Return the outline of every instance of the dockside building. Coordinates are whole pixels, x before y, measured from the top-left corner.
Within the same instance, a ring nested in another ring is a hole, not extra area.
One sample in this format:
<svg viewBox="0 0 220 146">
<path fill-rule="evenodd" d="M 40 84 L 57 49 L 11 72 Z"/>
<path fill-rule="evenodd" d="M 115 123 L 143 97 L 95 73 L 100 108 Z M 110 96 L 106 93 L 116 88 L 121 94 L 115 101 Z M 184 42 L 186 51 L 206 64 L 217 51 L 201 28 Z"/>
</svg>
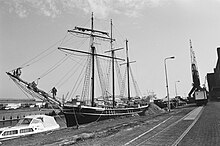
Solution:
<svg viewBox="0 0 220 146">
<path fill-rule="evenodd" d="M 214 72 L 212 73 L 208 73 L 207 75 L 207 79 L 209 91 L 209 99 L 212 100 L 220 100 L 220 47 L 218 47 L 217 50 L 217 55 L 218 59 L 217 60 L 216 67 L 214 68 Z"/>
</svg>

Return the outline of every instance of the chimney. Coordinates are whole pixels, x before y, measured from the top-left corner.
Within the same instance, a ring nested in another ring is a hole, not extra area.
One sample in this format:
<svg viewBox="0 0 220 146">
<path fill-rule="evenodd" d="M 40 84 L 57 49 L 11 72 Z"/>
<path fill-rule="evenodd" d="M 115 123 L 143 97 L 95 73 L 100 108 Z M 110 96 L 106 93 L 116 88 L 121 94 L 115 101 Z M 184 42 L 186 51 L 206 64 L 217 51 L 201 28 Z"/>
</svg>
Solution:
<svg viewBox="0 0 220 146">
<path fill-rule="evenodd" d="M 217 49 L 217 53 L 219 60 L 220 58 L 220 47 L 218 47 Z"/>
<path fill-rule="evenodd" d="M 216 65 L 216 69 L 215 67 L 214 72 L 217 72 L 217 70 L 220 71 L 220 47 L 218 47 L 217 50 L 218 59 Z"/>
</svg>

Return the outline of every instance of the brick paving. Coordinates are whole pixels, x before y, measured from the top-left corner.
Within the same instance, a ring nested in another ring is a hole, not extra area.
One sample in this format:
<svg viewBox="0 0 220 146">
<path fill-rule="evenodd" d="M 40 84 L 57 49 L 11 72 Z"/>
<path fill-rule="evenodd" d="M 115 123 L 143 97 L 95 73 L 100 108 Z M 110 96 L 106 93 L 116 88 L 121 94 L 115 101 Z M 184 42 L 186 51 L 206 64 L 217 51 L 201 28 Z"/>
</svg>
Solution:
<svg viewBox="0 0 220 146">
<path fill-rule="evenodd" d="M 99 146 L 99 145 L 104 146 L 119 146 L 123 145 L 136 137 L 152 128 L 156 125 L 169 118 L 166 122 L 162 124 L 148 133 L 144 135 L 130 144 L 129 145 L 156 145 L 154 146 L 162 145 L 168 146 L 173 144 L 173 143 L 194 120 L 181 120 L 181 118 L 191 111 L 197 107 L 193 106 L 187 106 L 179 109 L 174 109 L 172 112 L 149 116 L 139 117 L 133 117 L 121 118 L 103 121 L 96 123 L 92 123 L 78 129 L 68 128 L 63 129 L 56 131 L 48 133 L 44 133 L 23 137 L 3 142 L 1 146 L 6 145 L 23 145 L 21 146 L 27 145 L 31 146 L 44 145 L 52 146 L 57 145 L 62 145 L 64 141 L 71 142 L 66 145 L 73 145 L 72 138 L 77 135 L 84 133 L 100 133 L 102 134 L 97 134 L 92 137 L 87 139 L 83 139 L 77 142 L 75 145 L 80 146 L 90 145 Z M 183 145 L 188 145 L 188 144 L 183 141 Z M 213 107 L 209 103 L 208 105 L 205 109 L 209 106 Z M 119 128 L 113 128 L 117 126 Z M 176 124 L 172 124 L 176 122 Z M 220 109 L 220 102 L 219 107 Z"/>
<path fill-rule="evenodd" d="M 83 142 L 80 142 L 75 145 L 80 146 L 85 146 L 89 145 L 96 146 L 123 146 L 138 136 L 144 133 L 155 126 L 156 125 L 169 117 L 171 117 L 169 120 L 159 126 L 148 133 L 145 134 L 127 145 L 130 146 L 143 146 L 147 145 L 154 146 L 170 146 L 184 131 L 192 122 L 192 120 L 187 120 L 183 122 L 177 122 L 178 121 L 193 109 L 196 107 L 195 106 L 191 107 L 187 107 L 182 109 L 177 109 L 176 113 L 174 111 L 168 114 L 164 115 L 160 117 L 156 117 L 154 122 L 150 124 L 142 124 L 137 127 L 132 129 L 133 130 L 123 130 L 117 133 L 107 137 L 98 138 L 94 139 L 89 139 Z M 156 119 L 158 118 L 164 118 L 157 121 Z M 174 124 L 176 122 L 178 123 Z"/>
<path fill-rule="evenodd" d="M 199 119 L 196 123 L 183 139 L 182 139 L 178 145 L 179 146 L 219 146 L 220 144 L 220 102 L 209 102 L 205 107 L 203 112 Z"/>
<path fill-rule="evenodd" d="M 175 124 L 174 122 L 173 125 L 168 126 L 161 131 L 156 136 L 155 134 L 152 138 L 148 138 L 150 139 L 144 142 L 142 142 L 140 146 L 171 146 L 178 138 L 191 123 L 191 121 L 181 121 Z"/>
</svg>

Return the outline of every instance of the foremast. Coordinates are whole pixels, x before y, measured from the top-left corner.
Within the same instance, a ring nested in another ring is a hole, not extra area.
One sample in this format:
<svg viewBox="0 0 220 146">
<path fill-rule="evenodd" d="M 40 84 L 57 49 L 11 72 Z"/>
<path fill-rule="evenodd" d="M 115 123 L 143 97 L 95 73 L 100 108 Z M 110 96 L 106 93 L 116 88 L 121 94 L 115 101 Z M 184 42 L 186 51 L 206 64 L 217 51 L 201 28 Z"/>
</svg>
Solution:
<svg viewBox="0 0 220 146">
<path fill-rule="evenodd" d="M 111 38 L 110 40 L 111 50 L 107 51 L 105 51 L 105 53 L 110 52 L 111 52 L 112 64 L 112 94 L 113 108 L 115 107 L 115 102 L 116 104 L 115 99 L 115 70 L 114 72 L 115 68 L 115 59 L 119 60 L 118 59 L 118 58 L 115 57 L 115 51 L 118 51 L 124 49 L 123 47 L 121 48 L 113 48 L 113 41 L 114 43 L 115 39 L 113 39 L 113 33 L 112 28 L 113 30 L 112 25 L 113 27 L 112 18 L 110 23 L 111 25 L 111 34 L 110 38 Z"/>
</svg>

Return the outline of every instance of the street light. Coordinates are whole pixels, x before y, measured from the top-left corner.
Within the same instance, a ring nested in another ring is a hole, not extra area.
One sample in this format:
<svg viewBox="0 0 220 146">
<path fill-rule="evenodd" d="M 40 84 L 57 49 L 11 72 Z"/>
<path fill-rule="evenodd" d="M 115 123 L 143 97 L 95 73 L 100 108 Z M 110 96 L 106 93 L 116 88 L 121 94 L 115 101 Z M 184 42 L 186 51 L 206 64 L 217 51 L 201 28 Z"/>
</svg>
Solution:
<svg viewBox="0 0 220 146">
<path fill-rule="evenodd" d="M 176 81 L 175 82 L 175 92 L 177 98 L 177 90 L 176 83 L 181 81 L 178 81 L 180 80 Z"/>
<path fill-rule="evenodd" d="M 166 84 L 167 91 L 168 105 L 168 110 L 170 113 L 170 102 L 169 95 L 168 82 L 167 71 L 166 64 L 166 60 L 170 59 L 174 59 L 176 57 L 172 56 L 170 57 L 168 57 L 164 59 L 165 70 Z"/>
</svg>

